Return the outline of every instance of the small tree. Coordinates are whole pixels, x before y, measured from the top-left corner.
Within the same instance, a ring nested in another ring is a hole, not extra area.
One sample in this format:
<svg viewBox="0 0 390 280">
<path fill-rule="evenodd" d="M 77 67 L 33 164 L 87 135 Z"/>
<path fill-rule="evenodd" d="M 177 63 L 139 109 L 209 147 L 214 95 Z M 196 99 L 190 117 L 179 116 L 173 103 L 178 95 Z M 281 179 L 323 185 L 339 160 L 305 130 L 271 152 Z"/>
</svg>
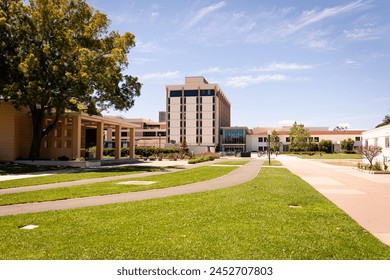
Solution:
<svg viewBox="0 0 390 280">
<path fill-rule="evenodd" d="M 354 148 L 355 141 L 350 138 L 346 139 L 341 142 L 341 148 L 347 153 L 352 153 Z"/>
<path fill-rule="evenodd" d="M 293 151 L 307 151 L 309 147 L 310 130 L 306 129 L 305 129 L 303 124 L 299 124 L 299 126 L 296 121 L 290 130 L 289 135 L 291 140 L 290 146 L 290 150 Z"/>
<path fill-rule="evenodd" d="M 331 153 L 332 151 L 332 141 L 330 140 L 321 140 L 318 145 L 319 146 L 319 150 L 326 153 Z"/>
<path fill-rule="evenodd" d="M 273 130 L 270 136 L 270 145 L 271 151 L 275 151 L 273 152 L 279 151 L 282 144 L 280 141 L 280 138 L 276 130 Z"/>
<path fill-rule="evenodd" d="M 364 157 L 368 160 L 370 164 L 370 169 L 373 165 L 373 161 L 375 158 L 376 157 L 381 154 L 382 148 L 378 146 L 374 146 L 370 145 L 371 146 L 366 146 L 361 149 L 360 152 L 363 156 Z"/>
<path fill-rule="evenodd" d="M 183 140 L 181 143 L 180 150 L 180 157 L 183 158 L 187 155 L 188 155 L 188 145 L 186 141 L 187 140 Z"/>
</svg>

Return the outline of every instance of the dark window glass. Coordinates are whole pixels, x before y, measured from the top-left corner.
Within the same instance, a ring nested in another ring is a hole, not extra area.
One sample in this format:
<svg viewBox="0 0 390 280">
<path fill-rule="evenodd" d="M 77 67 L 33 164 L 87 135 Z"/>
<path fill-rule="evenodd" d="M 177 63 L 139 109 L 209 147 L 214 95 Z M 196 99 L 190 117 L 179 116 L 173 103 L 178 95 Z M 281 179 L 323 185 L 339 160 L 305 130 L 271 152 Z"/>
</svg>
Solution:
<svg viewBox="0 0 390 280">
<path fill-rule="evenodd" d="M 198 90 L 185 90 L 184 93 L 185 96 L 198 96 Z"/>
<path fill-rule="evenodd" d="M 182 91 L 180 90 L 173 90 L 171 91 L 170 92 L 170 97 L 181 97 L 182 95 Z"/>
<path fill-rule="evenodd" d="M 214 96 L 215 94 L 215 90 L 201 90 L 200 92 L 201 96 Z"/>
</svg>

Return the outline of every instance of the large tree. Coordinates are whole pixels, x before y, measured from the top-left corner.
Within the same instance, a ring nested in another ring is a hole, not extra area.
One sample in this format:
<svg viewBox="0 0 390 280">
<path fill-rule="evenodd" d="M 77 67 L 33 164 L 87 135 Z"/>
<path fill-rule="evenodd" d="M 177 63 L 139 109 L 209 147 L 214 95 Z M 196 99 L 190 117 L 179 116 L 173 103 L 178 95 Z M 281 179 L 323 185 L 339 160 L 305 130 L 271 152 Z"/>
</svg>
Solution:
<svg viewBox="0 0 390 280">
<path fill-rule="evenodd" d="M 309 147 L 310 130 L 306 129 L 305 129 L 303 124 L 299 124 L 299 126 L 296 121 L 291 128 L 289 132 L 290 142 L 290 150 L 295 152 L 298 151 L 307 151 Z"/>
<path fill-rule="evenodd" d="M 29 4 L 19 0 L 0 0 L 0 95 L 10 100 L 16 108 L 28 107 L 31 112 L 33 132 L 33 136 L 30 153 L 30 158 L 35 159 L 39 157 L 41 140 L 56 126 L 59 116 L 69 109 L 77 109 L 76 104 L 85 104 L 88 112 L 92 113 L 112 107 L 121 110 L 131 108 L 134 104 L 134 98 L 140 95 L 141 86 L 137 78 L 121 73 L 128 65 L 127 55 L 131 48 L 135 46 L 134 34 L 127 32 L 121 36 L 118 32 L 108 30 L 110 22 L 107 16 L 95 10 L 84 0 L 30 0 Z M 46 114 L 55 114 L 54 122 L 47 126 L 43 125 Z"/>
</svg>

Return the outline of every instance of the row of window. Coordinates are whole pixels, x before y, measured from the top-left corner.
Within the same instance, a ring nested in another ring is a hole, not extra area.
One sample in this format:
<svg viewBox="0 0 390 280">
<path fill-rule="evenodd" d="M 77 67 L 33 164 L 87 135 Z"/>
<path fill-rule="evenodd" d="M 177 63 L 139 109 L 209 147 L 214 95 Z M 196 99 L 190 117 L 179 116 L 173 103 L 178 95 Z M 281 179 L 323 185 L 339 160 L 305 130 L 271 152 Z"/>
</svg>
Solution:
<svg viewBox="0 0 390 280">
<path fill-rule="evenodd" d="M 319 143 L 320 141 L 319 137 L 309 137 L 309 142 Z M 268 138 L 266 137 L 259 137 L 258 140 L 259 143 L 268 142 Z M 291 142 L 291 138 L 290 137 L 286 137 L 286 142 L 289 143 Z M 361 141 L 361 137 L 355 137 L 355 141 L 357 142 Z"/>
<path fill-rule="evenodd" d="M 204 96 L 215 96 L 215 90 L 184 90 L 184 92 L 181 90 L 171 90 L 169 96 L 172 97 L 180 97 L 185 96 L 189 97 Z"/>
</svg>

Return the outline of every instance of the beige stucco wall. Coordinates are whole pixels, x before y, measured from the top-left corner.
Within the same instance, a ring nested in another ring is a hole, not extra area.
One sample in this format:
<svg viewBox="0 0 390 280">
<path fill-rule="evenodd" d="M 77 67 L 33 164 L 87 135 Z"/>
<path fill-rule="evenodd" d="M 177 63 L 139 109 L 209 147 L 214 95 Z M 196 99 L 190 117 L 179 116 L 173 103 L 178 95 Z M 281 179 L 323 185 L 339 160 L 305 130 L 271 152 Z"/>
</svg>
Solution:
<svg viewBox="0 0 390 280">
<path fill-rule="evenodd" d="M 0 102 L 0 131 L 2 131 L 2 134 L 0 138 L 0 160 L 14 160 L 18 158 L 27 158 L 29 153 L 30 146 L 32 137 L 31 123 L 31 119 L 28 114 L 28 109 L 22 109 L 21 111 L 17 111 L 10 102 Z"/>
</svg>

